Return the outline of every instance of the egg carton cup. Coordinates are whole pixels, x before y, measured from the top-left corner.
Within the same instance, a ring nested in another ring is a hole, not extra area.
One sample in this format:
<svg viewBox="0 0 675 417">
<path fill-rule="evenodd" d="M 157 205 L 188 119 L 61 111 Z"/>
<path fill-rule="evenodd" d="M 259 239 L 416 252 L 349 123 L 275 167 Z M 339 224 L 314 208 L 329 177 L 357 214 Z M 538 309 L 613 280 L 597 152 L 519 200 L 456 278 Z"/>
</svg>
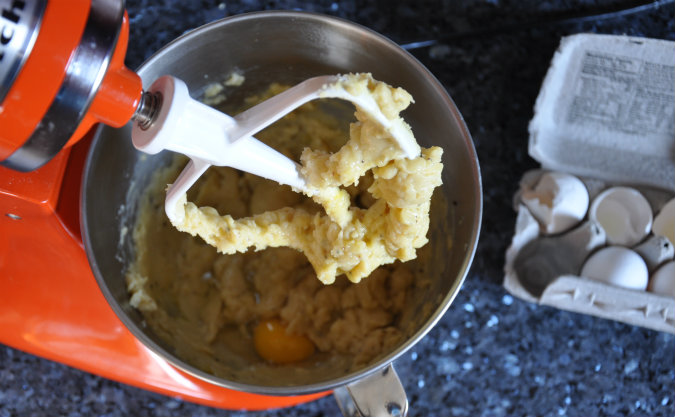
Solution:
<svg viewBox="0 0 675 417">
<path fill-rule="evenodd" d="M 503 285 L 514 296 L 532 302 L 675 334 L 675 297 L 649 291 L 610 284 L 583 276 L 582 270 L 591 256 L 608 247 L 628 248 L 642 258 L 650 281 L 664 264 L 673 263 L 672 213 L 665 222 L 662 213 L 672 209 L 675 192 L 675 63 L 675 42 L 623 36 L 583 34 L 563 38 L 541 87 L 529 128 L 529 154 L 541 164 L 541 168 L 524 173 L 513 201 L 517 216 L 514 236 L 506 252 Z M 638 191 L 649 206 L 637 204 L 626 214 L 636 230 L 645 229 L 642 233 L 620 236 L 623 241 L 617 243 L 613 222 L 598 222 L 598 202 L 606 190 L 625 186 L 627 192 Z M 611 268 L 615 262 L 595 262 L 595 269 Z M 632 275 L 623 273 L 629 282 Z M 552 205 L 558 210 L 545 210 Z"/>
</svg>

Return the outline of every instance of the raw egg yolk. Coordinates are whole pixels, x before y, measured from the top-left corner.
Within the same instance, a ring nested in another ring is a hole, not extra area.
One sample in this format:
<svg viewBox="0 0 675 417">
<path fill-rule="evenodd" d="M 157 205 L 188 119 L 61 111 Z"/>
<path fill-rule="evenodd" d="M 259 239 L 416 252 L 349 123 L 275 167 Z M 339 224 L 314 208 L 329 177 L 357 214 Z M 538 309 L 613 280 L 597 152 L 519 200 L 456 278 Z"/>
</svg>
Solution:
<svg viewBox="0 0 675 417">
<path fill-rule="evenodd" d="M 286 364 L 300 361 L 307 358 L 314 353 L 315 347 L 311 340 L 304 336 L 300 335 L 295 335 L 287 333 L 286 328 L 279 320 L 275 319 L 261 321 L 254 330 L 254 345 L 257 352 L 262 358 L 272 363 L 281 364 Z"/>
</svg>

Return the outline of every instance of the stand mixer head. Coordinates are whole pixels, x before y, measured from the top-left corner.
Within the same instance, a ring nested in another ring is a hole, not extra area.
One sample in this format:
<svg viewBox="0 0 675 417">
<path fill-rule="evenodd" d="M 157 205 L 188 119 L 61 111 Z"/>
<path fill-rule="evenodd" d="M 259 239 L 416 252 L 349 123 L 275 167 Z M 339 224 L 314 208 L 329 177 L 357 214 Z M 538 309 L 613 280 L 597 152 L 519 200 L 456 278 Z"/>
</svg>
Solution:
<svg viewBox="0 0 675 417">
<path fill-rule="evenodd" d="M 23 0 L 0 0 L 0 114 L 0 164 L 24 172 L 37 169 L 51 159 L 63 148 L 73 145 L 97 122 L 120 127 L 134 117 L 143 117 L 142 83 L 138 75 L 126 68 L 123 63 L 128 41 L 128 21 L 122 0 L 75 0 L 71 1 Z"/>
</svg>

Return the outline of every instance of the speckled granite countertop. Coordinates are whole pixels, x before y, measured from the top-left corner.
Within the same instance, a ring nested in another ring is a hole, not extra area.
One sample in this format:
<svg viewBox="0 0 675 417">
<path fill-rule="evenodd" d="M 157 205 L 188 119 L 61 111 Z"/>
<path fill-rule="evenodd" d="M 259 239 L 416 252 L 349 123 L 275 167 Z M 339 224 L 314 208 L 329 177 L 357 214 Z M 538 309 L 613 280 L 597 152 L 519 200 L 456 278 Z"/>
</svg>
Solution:
<svg viewBox="0 0 675 417">
<path fill-rule="evenodd" d="M 527 126 L 540 84 L 561 36 L 582 32 L 612 33 L 675 40 L 674 5 L 670 4 L 623 16 L 554 23 L 547 17 L 568 18 L 567 12 L 588 10 L 594 2 L 578 0 L 516 1 L 512 0 L 428 1 L 388 2 L 381 0 L 314 1 L 176 1 L 128 0 L 127 5 L 131 19 L 131 43 L 126 64 L 134 68 L 164 44 L 187 30 L 226 16 L 256 10 L 281 8 L 321 12 L 343 17 L 369 27 L 402 44 L 435 39 L 435 46 L 410 50 L 443 83 L 461 111 L 474 138 L 482 170 L 485 197 L 483 230 L 474 264 L 457 299 L 439 324 L 415 347 L 395 363 L 409 396 L 412 416 L 563 416 L 675 416 L 675 336 L 523 302 L 508 295 L 501 285 L 505 251 L 513 232 L 515 217 L 510 201 L 522 174 L 537 164 L 527 154 Z M 0 416 L 83 415 L 236 416 L 339 416 L 339 411 L 331 396 L 299 407 L 264 413 L 232 412 L 195 405 L 103 379 L 2 346 L 0 350 Z M 636 3 L 600 1 L 600 5 Z"/>
</svg>

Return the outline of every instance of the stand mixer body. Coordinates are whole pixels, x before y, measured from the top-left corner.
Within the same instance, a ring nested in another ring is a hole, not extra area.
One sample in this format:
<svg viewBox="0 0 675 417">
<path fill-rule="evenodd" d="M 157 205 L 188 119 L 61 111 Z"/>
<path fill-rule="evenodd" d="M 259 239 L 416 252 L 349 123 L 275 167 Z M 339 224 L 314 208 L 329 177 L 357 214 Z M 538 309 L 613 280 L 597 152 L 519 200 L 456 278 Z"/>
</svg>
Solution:
<svg viewBox="0 0 675 417">
<path fill-rule="evenodd" d="M 2 0 L 0 6 L 0 162 L 0 261 L 0 343 L 124 383 L 211 406 L 235 409 L 263 409 L 290 406 L 320 397 L 323 393 L 293 397 L 271 397 L 230 390 L 203 381 L 179 370 L 149 350 L 128 331 L 112 310 L 101 293 L 88 263 L 80 232 L 80 192 L 82 172 L 94 124 L 101 122 L 116 127 L 122 126 L 143 109 L 141 78 L 123 65 L 128 39 L 128 21 L 121 0 L 38 1 Z"/>
</svg>

